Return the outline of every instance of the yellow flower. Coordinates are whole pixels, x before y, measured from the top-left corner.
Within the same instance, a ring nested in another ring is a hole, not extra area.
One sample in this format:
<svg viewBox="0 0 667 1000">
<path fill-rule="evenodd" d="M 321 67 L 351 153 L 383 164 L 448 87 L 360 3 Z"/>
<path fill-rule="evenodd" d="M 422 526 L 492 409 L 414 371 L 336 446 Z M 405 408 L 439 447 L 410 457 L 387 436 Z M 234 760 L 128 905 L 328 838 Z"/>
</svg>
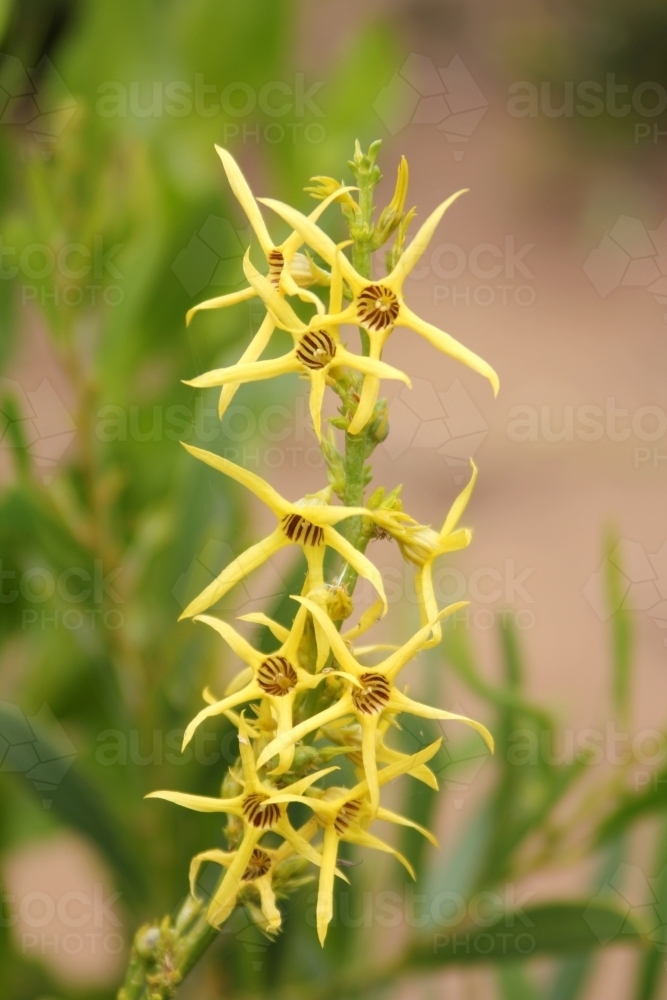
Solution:
<svg viewBox="0 0 667 1000">
<path fill-rule="evenodd" d="M 399 690 L 394 683 L 399 672 L 424 645 L 432 629 L 432 623 L 423 627 L 407 642 L 379 664 L 370 667 L 359 662 L 351 652 L 331 621 L 317 605 L 305 597 L 298 597 L 299 602 L 303 604 L 320 623 L 328 638 L 335 658 L 341 669 L 356 680 L 334 704 L 293 727 L 291 731 L 273 739 L 258 757 L 259 766 L 309 734 L 345 716 L 354 715 L 360 725 L 362 735 L 361 746 L 364 772 L 368 785 L 371 808 L 377 808 L 379 801 L 377 758 L 377 726 L 385 713 L 397 714 L 403 712 L 425 718 L 462 721 L 480 733 L 491 750 L 494 743 L 489 732 L 482 724 L 463 716 L 416 702 Z M 467 602 L 458 602 L 440 612 L 437 621 L 465 606 Z"/>
<path fill-rule="evenodd" d="M 398 379 L 410 385 L 410 380 L 405 373 L 381 361 L 351 353 L 341 343 L 337 325 L 331 321 L 323 326 L 316 315 L 309 325 L 302 322 L 271 282 L 257 271 L 250 262 L 248 252 L 244 260 L 244 269 L 251 286 L 262 299 L 274 321 L 280 327 L 294 335 L 294 348 L 279 358 L 261 361 L 242 361 L 231 367 L 213 370 L 185 383 L 192 386 L 202 388 L 269 379 L 284 374 L 297 373 L 311 380 L 310 411 L 316 436 L 321 440 L 321 412 L 325 386 L 337 368 L 348 367 L 372 377 Z M 331 313 L 339 312 L 342 306 L 342 280 L 339 267 L 333 265 L 329 308 Z M 222 395 L 218 412 L 222 416 L 223 399 Z"/>
<path fill-rule="evenodd" d="M 433 581 L 433 569 L 435 561 L 441 555 L 467 547 L 473 538 L 471 529 L 457 527 L 470 499 L 477 477 L 477 467 L 471 459 L 472 475 L 467 485 L 454 501 L 439 533 L 410 519 L 407 522 L 402 512 L 397 519 L 392 512 L 380 511 L 376 516 L 377 523 L 392 535 L 398 543 L 405 559 L 416 565 L 415 588 L 418 600 L 422 625 L 434 621 L 438 611 Z M 424 648 L 429 648 L 438 644 L 442 637 L 440 624 L 435 623 L 431 640 L 425 643 Z"/>
<path fill-rule="evenodd" d="M 247 893 L 251 887 L 259 894 L 261 910 L 266 922 L 265 931 L 270 934 L 277 933 L 281 925 L 281 915 L 276 903 L 276 898 L 273 886 L 273 877 L 277 865 L 294 853 L 292 846 L 285 841 L 276 850 L 266 846 L 254 848 L 247 865 L 239 881 L 239 893 Z M 197 854 L 192 860 L 190 868 L 190 885 L 191 893 L 196 899 L 196 882 L 200 867 L 205 862 L 213 862 L 228 870 L 233 865 L 237 855 L 236 851 L 225 852 L 219 849 L 212 849 Z M 208 920 L 214 926 L 218 926 L 222 921 L 220 917 L 220 903 L 214 898 L 209 907 Z M 232 906 L 238 901 L 235 896 Z M 226 917 L 225 908 L 221 911 Z"/>
<path fill-rule="evenodd" d="M 213 605 L 237 583 L 283 547 L 296 543 L 302 548 L 308 564 L 304 593 L 324 585 L 323 566 L 326 546 L 331 547 L 363 577 L 370 581 L 386 605 L 386 598 L 380 572 L 367 557 L 354 548 L 333 526 L 352 516 L 374 516 L 374 512 L 362 507 L 331 506 L 328 502 L 331 494 L 330 488 L 293 503 L 283 498 L 262 478 L 216 454 L 185 444 L 186 451 L 245 486 L 267 505 L 280 522 L 269 536 L 249 548 L 223 570 L 221 574 L 190 603 L 179 619 L 195 616 Z"/>
<path fill-rule="evenodd" d="M 403 298 L 403 283 L 426 249 L 444 212 L 465 191 L 458 191 L 445 201 L 426 219 L 390 274 L 377 281 L 362 277 L 341 253 L 340 260 L 343 276 L 352 291 L 353 299 L 349 306 L 335 318 L 338 323 L 356 323 L 367 331 L 370 342 L 370 357 L 379 359 L 386 340 L 395 326 L 406 326 L 421 335 L 440 351 L 460 361 L 489 379 L 496 395 L 499 385 L 498 377 L 492 367 L 475 353 L 435 326 L 423 320 L 410 310 Z M 335 244 L 315 223 L 292 207 L 272 199 L 260 199 L 291 225 L 318 254 L 332 266 L 339 252 Z M 379 384 L 375 376 L 367 376 L 357 411 L 349 429 L 350 433 L 357 434 L 365 425 L 377 398 Z"/>
<path fill-rule="evenodd" d="M 276 790 L 260 779 L 249 737 L 251 731 L 240 717 L 239 722 L 239 746 L 243 775 L 243 790 L 241 794 L 227 799 L 202 796 L 167 790 L 156 791 L 148 794 L 146 798 L 158 798 L 203 813 L 229 813 L 241 820 L 243 825 L 243 836 L 209 907 L 208 919 L 215 926 L 219 926 L 229 915 L 234 907 L 238 894 L 243 888 L 244 877 L 259 842 L 268 831 L 279 834 L 297 854 L 319 866 L 322 857 L 309 842 L 290 823 L 284 802 L 276 800 Z M 299 798 L 306 789 L 325 775 L 338 768 L 330 767 L 314 773 L 290 785 L 291 793 L 298 801 L 310 802 Z"/>
<path fill-rule="evenodd" d="M 318 934 L 321 944 L 324 944 L 328 927 L 333 915 L 333 887 L 340 840 L 392 854 L 400 861 L 414 879 L 414 871 L 406 858 L 395 849 L 367 831 L 367 827 L 376 819 L 414 828 L 437 847 L 437 842 L 430 832 L 418 824 L 385 808 L 374 806 L 366 797 L 369 789 L 367 779 L 350 789 L 329 787 L 321 798 L 316 799 L 309 796 L 305 799 L 324 828 L 324 834 L 316 915 Z M 422 765 L 436 753 L 442 741 L 438 739 L 420 752 L 381 770 L 378 775 L 378 784 L 384 784 L 407 772 L 410 768 Z M 288 791 L 279 796 L 280 801 L 289 802 L 294 800 Z"/>
<path fill-rule="evenodd" d="M 298 654 L 308 611 L 302 604 L 291 627 L 278 650 L 268 655 L 257 651 L 231 626 L 216 618 L 206 615 L 197 615 L 194 620 L 203 622 L 215 629 L 246 664 L 248 669 L 241 672 L 231 685 L 232 692 L 222 699 L 211 702 L 190 722 L 185 731 L 182 750 L 186 748 L 198 726 L 207 718 L 222 714 L 235 707 L 252 700 L 263 699 L 269 703 L 276 722 L 276 736 L 291 731 L 294 701 L 299 694 L 317 687 L 322 681 L 339 672 L 311 673 L 300 666 Z M 294 749 L 292 745 L 281 753 L 279 765 L 271 774 L 278 775 L 288 770 L 292 763 Z M 204 697 L 209 701 L 208 690 Z"/>
<path fill-rule="evenodd" d="M 319 312 L 323 311 L 321 300 L 313 293 L 307 290 L 306 286 L 321 283 L 327 283 L 328 276 L 304 255 L 297 252 L 303 243 L 303 238 L 294 231 L 281 245 L 274 244 L 269 234 L 256 201 L 249 186 L 236 162 L 227 151 L 216 145 L 216 149 L 221 160 L 233 192 L 244 210 L 267 261 L 269 279 L 282 295 L 295 295 L 315 305 Z M 186 325 L 190 323 L 196 312 L 226 307 L 254 298 L 256 291 L 250 286 L 239 291 L 207 300 L 191 308 L 186 315 Z M 267 346 L 275 329 L 273 318 L 268 313 L 241 358 L 241 362 L 250 363 L 258 359 Z M 345 188 L 333 193 L 314 209 L 310 216 L 313 221 L 317 220 L 330 204 L 352 188 Z M 221 416 L 235 395 L 238 384 L 232 383 L 224 386 L 220 396 L 219 411 Z"/>
<path fill-rule="evenodd" d="M 232 190 L 245 213 L 266 258 L 269 269 L 269 279 L 284 295 L 296 295 L 318 307 L 322 305 L 313 293 L 307 291 L 307 286 L 323 280 L 323 272 L 312 268 L 307 257 L 297 252 L 305 240 L 295 231 L 281 244 L 274 243 L 263 220 L 260 209 L 244 176 L 231 154 L 217 144 L 215 148 L 221 160 Z M 254 298 L 256 292 L 249 287 L 236 292 L 213 298 L 198 304 L 187 312 L 186 321 L 187 325 L 198 311 L 221 308 Z M 315 208 L 309 217 L 314 223 L 331 203 L 353 188 L 343 188 L 334 192 Z"/>
</svg>

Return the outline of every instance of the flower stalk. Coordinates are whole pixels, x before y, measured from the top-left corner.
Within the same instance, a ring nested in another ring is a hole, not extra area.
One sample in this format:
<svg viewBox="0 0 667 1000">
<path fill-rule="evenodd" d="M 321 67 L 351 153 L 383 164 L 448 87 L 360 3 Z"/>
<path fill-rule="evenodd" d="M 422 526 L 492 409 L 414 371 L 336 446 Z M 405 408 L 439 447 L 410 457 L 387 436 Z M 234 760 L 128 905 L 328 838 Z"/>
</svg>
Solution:
<svg viewBox="0 0 667 1000">
<path fill-rule="evenodd" d="M 241 663 L 241 670 L 224 692 L 203 691 L 205 705 L 187 727 L 183 747 L 210 718 L 224 714 L 237 730 L 239 756 L 222 780 L 219 797 L 164 790 L 149 795 L 197 812 L 226 814 L 223 843 L 195 856 L 190 869 L 190 894 L 174 917 L 143 926 L 136 934 L 119 1000 L 168 1000 L 237 907 L 243 907 L 261 932 L 272 940 L 282 927 L 279 901 L 310 879 L 318 878 L 317 933 L 323 946 L 334 909 L 334 883 L 349 878 L 336 857 L 340 841 L 391 854 L 412 874 L 411 862 L 369 830 L 377 819 L 414 828 L 434 844 L 432 833 L 382 806 L 381 788 L 404 774 L 437 789 L 437 780 L 427 763 L 439 749 L 440 740 L 409 756 L 392 747 L 387 737 L 400 714 L 457 722 L 472 727 L 493 750 L 493 738 L 480 722 L 410 699 L 397 675 L 415 655 L 441 641 L 441 621 L 463 605 L 437 606 L 431 572 L 435 558 L 471 543 L 471 532 L 458 527 L 477 473 L 453 505 L 439 533 L 403 513 L 399 487 L 364 497 L 372 474 L 367 460 L 389 432 L 388 406 L 378 394 L 382 378 L 410 379 L 381 360 L 386 339 L 400 326 L 410 327 L 441 351 L 488 378 L 497 391 L 498 378 L 488 364 L 454 338 L 416 316 L 405 303 L 402 287 L 457 193 L 432 212 L 410 243 L 406 235 L 415 210 L 405 211 L 409 175 L 406 159 L 400 159 L 394 195 L 374 222 L 374 192 L 382 175 L 376 163 L 380 142 L 373 143 L 365 154 L 357 141 L 350 166 L 356 184 L 347 187 L 332 178 L 318 176 L 309 190 L 320 204 L 309 216 L 272 199 L 256 199 L 229 152 L 217 149 L 230 186 L 244 209 L 265 257 L 263 271 L 245 256 L 246 290 L 199 304 L 188 315 L 188 322 L 202 309 L 224 309 L 256 296 L 267 310 L 262 324 L 237 365 L 199 375 L 188 383 L 197 388 L 221 386 L 221 415 L 241 385 L 295 370 L 310 381 L 310 415 L 328 470 L 329 483 L 317 493 L 293 501 L 282 496 L 261 477 L 213 453 L 186 445 L 188 453 L 253 493 L 276 515 L 276 529 L 233 560 L 181 615 L 213 628 Z M 294 615 L 289 629 L 259 612 L 241 617 L 270 631 L 277 645 L 270 655 L 258 650 L 230 623 L 204 612 L 276 552 L 288 545 L 299 545 L 308 565 L 300 594 L 292 594 Z M 366 552 L 377 536 L 393 540 L 415 572 L 421 627 L 399 646 L 356 644 L 388 609 L 382 576 Z M 374 586 L 378 599 L 349 627 L 343 623 L 354 614 L 353 595 L 360 574 Z M 351 240 L 336 246 L 319 223 L 334 205 L 341 208 Z M 294 348 L 280 360 L 260 360 L 276 328 L 289 332 Z M 281 245 L 272 240 L 259 205 L 266 205 L 293 228 Z M 336 393 L 341 405 L 328 433 L 322 432 L 322 405 L 328 387 Z M 375 281 L 371 275 L 371 256 L 395 234 L 394 246 L 386 252 L 387 276 Z M 199 882 L 201 867 L 212 864 L 221 869 L 214 890 L 206 895 Z M 361 352 L 355 355 L 342 340 L 345 323 L 358 327 Z M 289 303 L 296 297 L 313 310 L 309 321 L 302 321 Z M 289 808 L 296 802 L 307 811 L 302 827 L 293 826 Z M 344 434 L 343 452 L 337 448 L 335 428 Z"/>
</svg>

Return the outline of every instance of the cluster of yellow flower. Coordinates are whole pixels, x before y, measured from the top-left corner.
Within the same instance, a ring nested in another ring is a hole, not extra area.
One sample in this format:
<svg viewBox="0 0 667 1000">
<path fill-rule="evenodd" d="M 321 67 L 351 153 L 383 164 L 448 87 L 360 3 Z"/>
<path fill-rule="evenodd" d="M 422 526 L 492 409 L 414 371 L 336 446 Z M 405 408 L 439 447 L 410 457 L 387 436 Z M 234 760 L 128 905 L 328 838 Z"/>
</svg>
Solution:
<svg viewBox="0 0 667 1000">
<path fill-rule="evenodd" d="M 222 386 L 219 408 L 221 416 L 241 383 L 297 372 L 310 379 L 310 409 L 314 428 L 330 467 L 329 487 L 291 503 L 257 475 L 213 453 L 185 445 L 191 454 L 245 486 L 266 504 L 277 517 L 276 529 L 229 564 L 182 613 L 215 629 L 245 665 L 220 700 L 205 690 L 206 706 L 186 728 L 184 747 L 205 718 L 223 714 L 237 727 L 240 759 L 223 780 L 220 799 L 164 790 L 151 794 L 197 811 L 226 813 L 229 850 L 209 850 L 194 858 L 190 872 L 193 895 L 201 863 L 212 860 L 225 870 L 208 908 L 209 922 L 218 927 L 240 902 L 247 906 L 265 933 L 276 933 L 282 921 L 275 897 L 295 886 L 309 863 L 320 867 L 316 925 L 322 944 L 332 917 L 334 877 L 347 880 L 336 859 L 340 840 L 391 853 L 411 872 L 408 860 L 368 830 L 375 819 L 413 827 L 434 843 L 429 831 L 380 805 L 380 787 L 404 773 L 437 789 L 436 777 L 426 764 L 439 748 L 439 740 L 414 755 L 403 754 L 385 743 L 387 732 L 402 712 L 430 719 L 461 721 L 477 729 L 492 750 L 492 737 L 479 722 L 411 700 L 397 685 L 397 674 L 416 653 L 441 641 L 440 621 L 463 604 L 438 609 L 433 583 L 433 565 L 438 556 L 469 545 L 471 532 L 457 526 L 469 499 L 477 473 L 455 501 L 440 532 L 419 524 L 402 511 L 397 492 L 372 494 L 365 506 L 331 504 L 333 492 L 342 497 L 340 462 L 335 472 L 333 433 L 322 441 L 321 412 L 325 388 L 329 384 L 343 400 L 342 421 L 335 422 L 351 439 L 377 426 L 379 379 L 410 379 L 381 360 L 382 347 L 396 326 L 409 326 L 439 349 L 487 377 L 497 392 L 498 378 L 487 363 L 445 333 L 416 316 L 403 301 L 402 285 L 425 249 L 441 217 L 460 192 L 438 206 L 404 250 L 405 232 L 414 212 L 403 213 L 408 165 L 401 160 L 395 197 L 379 219 L 382 236 L 398 231 L 388 276 L 376 281 L 361 275 L 343 252 L 317 224 L 328 205 L 337 201 L 349 217 L 358 207 L 347 188 L 328 178 L 316 178 L 320 204 L 308 217 L 280 202 L 260 198 L 294 230 L 282 244 L 274 245 L 245 178 L 229 152 L 216 147 L 233 191 L 250 221 L 269 268 L 265 276 L 253 267 L 247 252 L 244 261 L 247 289 L 201 303 L 189 312 L 224 307 L 258 296 L 266 307 L 266 317 L 237 365 L 205 373 L 187 384 L 199 387 Z M 278 550 L 291 544 L 300 546 L 308 566 L 290 629 L 257 612 L 242 618 L 267 627 L 280 645 L 270 656 L 259 652 L 228 623 L 202 613 Z M 402 647 L 354 644 L 388 609 L 381 574 L 359 545 L 335 528 L 350 518 L 365 526 L 364 539 L 380 536 L 395 538 L 405 559 L 415 566 L 415 586 L 420 605 L 421 627 Z M 353 612 L 348 586 L 325 580 L 324 560 L 327 547 L 337 552 L 343 564 L 372 583 L 379 597 L 350 630 L 341 631 L 341 622 Z M 320 782 L 339 768 L 322 765 L 343 754 L 357 773 L 351 788 Z M 278 359 L 259 360 L 276 327 L 292 335 L 294 348 Z M 351 353 L 341 341 L 341 324 L 358 324 L 367 348 L 364 354 Z M 288 815 L 289 804 L 298 802 L 310 809 L 310 820 L 295 830 Z M 309 323 L 302 322 L 288 301 L 295 296 L 315 309 Z M 380 651 L 389 654 L 380 662 L 369 666 L 364 658 Z M 324 267 L 300 250 L 304 243 L 324 261 Z M 313 285 L 328 289 L 327 307 L 312 289 Z M 249 704 L 252 718 L 236 710 Z"/>
</svg>

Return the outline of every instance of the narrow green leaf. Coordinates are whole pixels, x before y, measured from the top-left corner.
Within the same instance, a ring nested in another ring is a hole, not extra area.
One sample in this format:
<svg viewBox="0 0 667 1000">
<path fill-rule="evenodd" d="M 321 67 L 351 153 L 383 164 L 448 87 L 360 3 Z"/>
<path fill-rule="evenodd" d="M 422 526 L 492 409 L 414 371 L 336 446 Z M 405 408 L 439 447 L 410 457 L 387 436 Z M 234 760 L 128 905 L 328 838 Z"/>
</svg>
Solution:
<svg viewBox="0 0 667 1000">
<path fill-rule="evenodd" d="M 653 903 L 657 925 L 649 934 L 652 947 L 642 962 L 638 974 L 636 1000 L 657 1000 L 662 995 L 661 988 L 665 980 L 664 969 L 664 955 L 667 948 L 667 822 L 663 822 L 659 835 L 657 854 L 655 865 L 655 877 L 651 882 L 655 897 Z"/>
<path fill-rule="evenodd" d="M 93 841 L 123 881 L 124 886 L 131 894 L 140 895 L 144 884 L 143 875 L 125 842 L 118 824 L 111 815 L 97 791 L 75 766 L 74 758 L 76 751 L 64 733 L 50 732 L 42 725 L 44 712 L 28 719 L 18 709 L 6 703 L 0 703 L 0 743 L 3 749 L 2 772 L 15 774 L 41 801 L 45 808 L 52 809 L 64 824 L 84 834 Z"/>
<path fill-rule="evenodd" d="M 632 626 L 629 611 L 624 605 L 625 591 L 627 587 L 620 558 L 618 535 L 613 531 L 609 531 L 605 540 L 605 585 L 607 605 L 610 612 L 613 672 L 613 701 L 619 720 L 628 720 L 630 710 L 630 688 L 632 657 Z"/>
<path fill-rule="evenodd" d="M 598 839 L 600 843 L 606 843 L 619 835 L 638 820 L 661 811 L 667 808 L 667 773 L 659 772 L 654 775 L 653 786 L 638 794 L 628 794 L 622 797 L 619 805 L 601 826 L 598 832 Z"/>
<path fill-rule="evenodd" d="M 485 961 L 503 962 L 520 960 L 539 955 L 576 955 L 610 945 L 628 944 L 635 946 L 646 943 L 645 930 L 624 912 L 611 906 L 584 901 L 568 902 L 549 903 L 525 909 L 516 914 L 509 913 L 494 927 L 465 926 L 449 931 L 435 934 L 428 940 L 416 943 L 407 951 L 406 966 L 413 968 L 435 967 L 448 964 L 475 963 Z"/>
</svg>

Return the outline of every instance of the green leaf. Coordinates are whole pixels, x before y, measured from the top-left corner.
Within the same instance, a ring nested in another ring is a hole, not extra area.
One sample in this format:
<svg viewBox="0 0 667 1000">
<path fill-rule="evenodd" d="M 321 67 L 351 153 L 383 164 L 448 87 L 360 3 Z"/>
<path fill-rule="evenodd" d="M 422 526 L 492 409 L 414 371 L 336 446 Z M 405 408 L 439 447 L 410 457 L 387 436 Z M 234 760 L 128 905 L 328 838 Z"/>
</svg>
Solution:
<svg viewBox="0 0 667 1000">
<path fill-rule="evenodd" d="M 539 1000 L 539 994 L 536 987 L 530 978 L 524 963 L 516 962 L 508 962 L 500 965 L 498 972 L 498 978 L 502 1000 Z"/>
<path fill-rule="evenodd" d="M 74 764 L 75 749 L 63 731 L 50 731 L 43 725 L 50 712 L 43 710 L 35 717 L 27 718 L 14 706 L 0 702 L 0 744 L 4 750 L 2 768 L 3 772 L 14 773 L 41 801 L 45 808 L 52 809 L 64 824 L 82 833 L 93 841 L 117 873 L 130 894 L 137 896 L 141 893 L 144 882 L 143 875 L 125 842 L 118 824 L 108 810 L 99 794 Z"/>
<path fill-rule="evenodd" d="M 654 776 L 653 786 L 638 794 L 627 794 L 621 798 L 620 804 L 601 826 L 598 832 L 598 839 L 600 843 L 606 843 L 616 837 L 640 819 L 664 810 L 667 806 L 667 772 L 657 772 Z"/>
<path fill-rule="evenodd" d="M 654 894 L 653 908 L 658 920 L 658 925 L 649 935 L 653 947 L 644 958 L 638 971 L 636 996 L 636 1000 L 657 1000 L 662 995 L 661 988 L 664 981 L 664 954 L 667 947 L 667 822 L 663 822 L 659 835 L 655 866 L 655 878 L 650 881 Z"/>
<path fill-rule="evenodd" d="M 627 585 L 622 569 L 620 558 L 618 534 L 610 530 L 605 540 L 605 585 L 607 605 L 611 614 L 611 626 L 613 677 L 613 701 L 620 720 L 628 720 L 630 710 L 630 688 L 632 657 L 632 626 L 629 612 L 624 605 L 625 592 Z"/>
<path fill-rule="evenodd" d="M 575 955 L 591 951 L 608 945 L 629 944 L 637 946 L 646 942 L 644 929 L 623 911 L 597 902 L 574 901 L 545 904 L 525 909 L 516 914 L 509 913 L 494 927 L 465 926 L 435 934 L 426 941 L 414 944 L 408 951 L 405 964 L 410 968 L 425 968 L 449 964 L 474 963 L 485 961 L 503 962 L 520 960 L 539 955 Z"/>
</svg>

